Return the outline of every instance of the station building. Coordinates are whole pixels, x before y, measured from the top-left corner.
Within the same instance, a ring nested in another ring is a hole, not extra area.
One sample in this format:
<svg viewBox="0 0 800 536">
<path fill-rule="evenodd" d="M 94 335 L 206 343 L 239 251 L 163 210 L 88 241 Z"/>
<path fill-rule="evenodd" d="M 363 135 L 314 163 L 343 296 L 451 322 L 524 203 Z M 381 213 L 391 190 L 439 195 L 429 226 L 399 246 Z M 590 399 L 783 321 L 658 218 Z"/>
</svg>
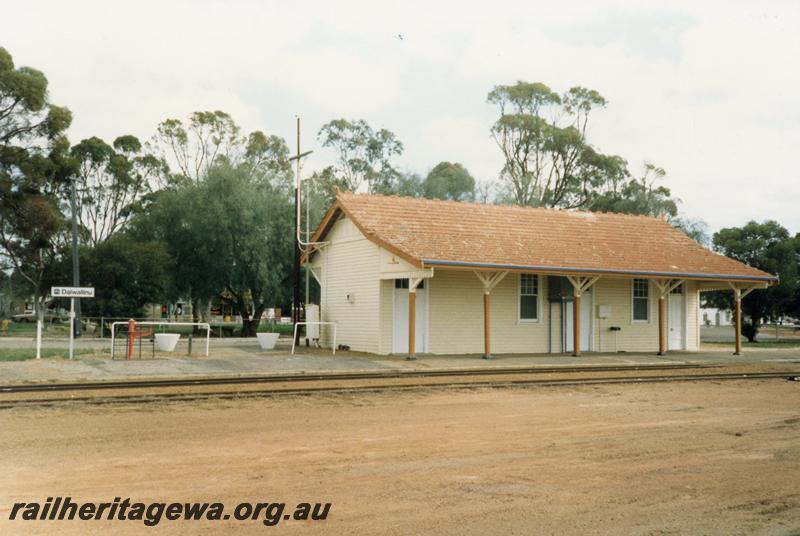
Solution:
<svg viewBox="0 0 800 536">
<path fill-rule="evenodd" d="M 666 352 L 670 350 L 699 350 L 700 292 L 723 289 L 733 293 L 737 307 L 736 353 L 740 351 L 741 298 L 753 290 L 777 283 L 777 277 L 708 250 L 659 217 L 447 201 L 339 192 L 312 238 L 313 246 L 304 259 L 320 286 L 320 321 L 336 322 L 337 342 L 357 351 L 414 356 L 418 354 L 508 354 L 606 352 Z M 322 345 L 332 345 L 333 327 L 322 325 L 320 336 Z"/>
</svg>

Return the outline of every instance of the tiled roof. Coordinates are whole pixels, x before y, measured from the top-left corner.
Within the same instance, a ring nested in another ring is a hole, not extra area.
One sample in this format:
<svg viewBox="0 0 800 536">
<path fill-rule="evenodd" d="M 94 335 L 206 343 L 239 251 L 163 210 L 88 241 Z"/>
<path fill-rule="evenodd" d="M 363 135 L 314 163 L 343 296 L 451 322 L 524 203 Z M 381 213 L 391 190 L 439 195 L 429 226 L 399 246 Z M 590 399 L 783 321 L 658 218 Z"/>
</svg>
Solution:
<svg viewBox="0 0 800 536">
<path fill-rule="evenodd" d="M 465 266 L 527 269 L 569 273 L 618 273 L 676 277 L 740 280 L 777 280 L 774 276 L 706 249 L 662 219 L 644 216 L 432 200 L 403 197 L 340 193 L 315 236 L 321 239 L 342 211 L 370 239 L 417 266 Z"/>
</svg>

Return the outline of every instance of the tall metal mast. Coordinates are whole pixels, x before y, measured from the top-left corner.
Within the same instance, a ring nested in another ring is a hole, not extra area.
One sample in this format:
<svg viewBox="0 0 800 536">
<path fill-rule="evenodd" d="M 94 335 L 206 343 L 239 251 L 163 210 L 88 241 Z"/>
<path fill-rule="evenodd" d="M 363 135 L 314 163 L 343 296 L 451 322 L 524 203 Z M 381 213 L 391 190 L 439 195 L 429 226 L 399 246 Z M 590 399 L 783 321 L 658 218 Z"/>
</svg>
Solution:
<svg viewBox="0 0 800 536">
<path fill-rule="evenodd" d="M 293 288 L 292 321 L 295 328 L 297 323 L 300 322 L 300 286 L 301 282 L 300 267 L 301 243 L 301 207 L 300 203 L 301 185 L 301 159 L 312 152 L 311 150 L 301 154 L 300 143 L 300 117 L 297 117 L 297 151 L 295 156 L 288 159 L 291 161 L 296 161 L 296 171 L 294 197 L 295 197 L 295 217 L 294 250 Z M 295 329 L 296 337 L 295 344 L 299 344 L 299 330 Z"/>
</svg>

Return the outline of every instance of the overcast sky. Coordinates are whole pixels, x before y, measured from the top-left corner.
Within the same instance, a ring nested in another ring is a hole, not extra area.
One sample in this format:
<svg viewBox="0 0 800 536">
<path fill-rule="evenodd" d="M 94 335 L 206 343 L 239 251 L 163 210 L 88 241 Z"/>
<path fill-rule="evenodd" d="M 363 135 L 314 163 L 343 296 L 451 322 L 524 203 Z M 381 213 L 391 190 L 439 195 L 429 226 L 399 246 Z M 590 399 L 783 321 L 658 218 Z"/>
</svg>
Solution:
<svg viewBox="0 0 800 536">
<path fill-rule="evenodd" d="M 294 140 L 294 116 L 302 116 L 304 149 L 316 149 L 305 169 L 323 167 L 331 155 L 319 149 L 315 136 L 320 126 L 332 118 L 364 118 L 374 127 L 388 127 L 405 145 L 400 167 L 424 173 L 442 160 L 462 162 L 478 179 L 496 179 L 503 160 L 488 133 L 497 112 L 485 102 L 491 87 L 520 80 L 543 82 L 560 92 L 576 84 L 598 90 L 610 103 L 594 117 L 589 140 L 603 152 L 622 155 L 637 172 L 647 160 L 667 169 L 665 184 L 682 200 L 682 213 L 706 220 L 711 230 L 772 217 L 794 232 L 800 231 L 800 174 L 797 162 L 800 145 L 800 2 L 619 2 L 402 2 L 395 5 L 379 2 L 199 2 L 31 2 L 5 2 L 0 10 L 0 45 L 8 49 L 17 64 L 34 66 L 48 75 L 52 100 L 73 110 L 72 142 L 94 135 L 110 140 L 125 132 L 149 139 L 159 121 L 199 110 L 226 110 L 247 130 L 259 129 Z"/>
</svg>

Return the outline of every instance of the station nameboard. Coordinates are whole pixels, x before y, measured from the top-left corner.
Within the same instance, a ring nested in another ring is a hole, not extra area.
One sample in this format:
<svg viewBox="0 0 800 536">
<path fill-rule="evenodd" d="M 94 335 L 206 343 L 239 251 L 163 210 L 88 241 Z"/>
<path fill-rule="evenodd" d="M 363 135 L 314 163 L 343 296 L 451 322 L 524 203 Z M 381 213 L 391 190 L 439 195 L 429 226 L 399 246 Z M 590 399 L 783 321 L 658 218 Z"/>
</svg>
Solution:
<svg viewBox="0 0 800 536">
<path fill-rule="evenodd" d="M 92 287 L 51 287 L 51 296 L 55 298 L 94 298 L 95 294 L 95 289 Z"/>
</svg>

